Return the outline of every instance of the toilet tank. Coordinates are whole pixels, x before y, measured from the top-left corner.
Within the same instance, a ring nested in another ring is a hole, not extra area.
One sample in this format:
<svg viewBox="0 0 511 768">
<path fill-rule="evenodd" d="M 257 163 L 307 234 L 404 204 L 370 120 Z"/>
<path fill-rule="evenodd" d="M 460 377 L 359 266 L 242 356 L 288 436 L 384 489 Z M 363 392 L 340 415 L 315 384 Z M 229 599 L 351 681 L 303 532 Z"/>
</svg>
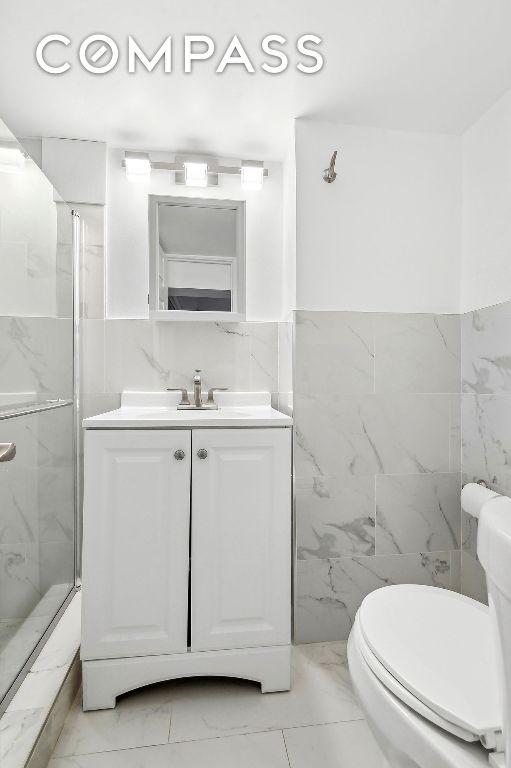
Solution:
<svg viewBox="0 0 511 768">
<path fill-rule="evenodd" d="M 490 611 L 495 628 L 496 651 L 501 672 L 502 687 L 504 735 L 506 746 L 506 768 L 511 768 L 511 597 L 511 497 L 499 496 L 483 504 L 480 514 L 477 549 L 479 558 L 486 572 Z"/>
</svg>

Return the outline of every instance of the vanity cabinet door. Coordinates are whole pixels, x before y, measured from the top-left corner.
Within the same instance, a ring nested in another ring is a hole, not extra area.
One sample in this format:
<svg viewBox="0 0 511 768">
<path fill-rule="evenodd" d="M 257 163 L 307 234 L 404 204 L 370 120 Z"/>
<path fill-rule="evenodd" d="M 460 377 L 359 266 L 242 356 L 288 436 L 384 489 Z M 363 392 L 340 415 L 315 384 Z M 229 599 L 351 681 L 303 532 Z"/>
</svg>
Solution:
<svg viewBox="0 0 511 768">
<path fill-rule="evenodd" d="M 93 659 L 187 652 L 191 438 L 191 430 L 86 430 L 84 449 L 83 617 L 82 630 L 82 659 Z"/>
<path fill-rule="evenodd" d="M 193 431 L 192 454 L 191 645 L 193 651 L 285 644 L 290 643 L 291 579 L 291 430 L 283 428 L 263 429 L 199 429 Z"/>
</svg>

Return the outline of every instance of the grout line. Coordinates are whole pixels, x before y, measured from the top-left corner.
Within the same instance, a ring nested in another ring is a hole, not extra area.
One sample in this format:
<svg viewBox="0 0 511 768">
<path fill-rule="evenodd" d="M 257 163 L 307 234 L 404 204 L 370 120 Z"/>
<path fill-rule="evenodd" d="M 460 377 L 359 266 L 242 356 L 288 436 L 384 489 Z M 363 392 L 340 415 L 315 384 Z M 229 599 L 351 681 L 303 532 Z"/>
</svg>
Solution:
<svg viewBox="0 0 511 768">
<path fill-rule="evenodd" d="M 56 760 L 86 757 L 92 755 L 98 755 L 125 752 L 129 752 L 135 750 L 160 748 L 206 741 L 215 741 L 221 739 L 229 739 L 239 737 L 263 734 L 278 733 L 280 730 L 285 742 L 284 730 L 295 730 L 303 728 L 310 728 L 331 725 L 340 725 L 365 720 L 362 714 L 360 717 L 341 720 L 332 720 L 324 722 L 297 725 L 279 726 L 257 730 L 209 736 L 170 742 L 165 742 L 101 750 L 79 753 L 70 753 L 62 755 L 58 755 L 52 754 L 50 760 Z"/>
<path fill-rule="evenodd" d="M 125 747 L 117 747 L 109 749 L 78 753 L 68 753 L 60 755 L 56 755 L 53 753 L 50 759 L 60 760 L 63 759 L 86 757 L 92 755 L 100 755 L 121 752 L 126 752 L 138 749 L 152 749 L 158 747 L 165 747 L 170 744 L 167 742 L 160 742 L 152 744 L 147 744 Z M 99 711 L 98 709 L 93 711 Z"/>
<path fill-rule="evenodd" d="M 170 745 L 177 744 L 195 743 L 205 741 L 211 741 L 219 739 L 230 738 L 267 733 L 274 733 L 283 729 L 280 727 L 271 728 L 267 727 L 259 730 L 247 731 L 236 733 L 231 733 L 214 735 L 201 737 L 184 739 L 177 741 L 169 742 Z"/>
<path fill-rule="evenodd" d="M 316 723 L 305 724 L 301 725 L 287 726 L 281 730 L 286 731 L 297 730 L 301 729 L 308 728 L 322 727 L 330 725 L 340 725 L 363 721 L 366 719 L 362 713 L 359 717 L 342 720 L 338 720 Z"/>
<path fill-rule="evenodd" d="M 291 760 L 289 754 L 286 740 L 284 732 L 282 728 L 281 732 L 285 750 L 288 762 L 289 768 L 292 768 Z"/>
<path fill-rule="evenodd" d="M 211 741 L 219 739 L 240 737 L 241 736 L 247 736 L 259 734 L 283 732 L 284 728 L 281 726 L 275 726 L 274 728 L 270 727 L 261 727 L 260 729 L 238 732 L 240 733 L 230 733 L 193 738 L 181 739 L 183 740 L 169 742 L 170 745 L 179 744 L 193 743 L 205 741 Z M 285 730 L 291 730 L 295 728 L 309 727 L 301 725 L 299 726 L 285 726 Z M 316 725 L 327 725 L 331 723 L 319 723 Z M 338 722 L 345 722 L 343 721 L 335 721 L 331 724 L 335 724 Z M 314 723 L 310 726 L 313 727 Z"/>
<path fill-rule="evenodd" d="M 331 479 L 343 479 L 347 478 L 353 480 L 358 480 L 363 481 L 364 479 L 377 478 L 395 477 L 399 478 L 414 477 L 433 478 L 440 475 L 453 476 L 460 474 L 460 470 L 432 470 L 434 471 L 418 472 L 386 473 L 379 472 L 364 474 L 359 474 L 355 475 L 347 473 L 328 473 L 320 474 L 317 472 L 312 472 L 308 474 L 303 474 L 297 477 L 297 484 L 304 484 L 315 478 L 321 478 L 326 480 Z"/>
</svg>

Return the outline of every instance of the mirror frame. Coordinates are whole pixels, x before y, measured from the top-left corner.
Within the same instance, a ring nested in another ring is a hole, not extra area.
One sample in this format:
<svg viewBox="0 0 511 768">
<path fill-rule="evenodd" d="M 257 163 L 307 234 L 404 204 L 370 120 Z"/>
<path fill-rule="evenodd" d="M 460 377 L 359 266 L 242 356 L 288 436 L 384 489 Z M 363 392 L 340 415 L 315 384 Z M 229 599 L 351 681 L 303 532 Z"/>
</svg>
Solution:
<svg viewBox="0 0 511 768">
<path fill-rule="evenodd" d="M 149 293 L 148 298 L 150 319 L 180 321 L 185 320 L 192 321 L 239 322 L 246 320 L 246 280 L 245 215 L 246 205 L 245 201 L 213 198 L 203 198 L 157 195 L 149 194 Z M 236 210 L 236 263 L 233 277 L 235 277 L 235 288 L 232 292 L 232 312 L 172 310 L 159 310 L 159 274 L 160 270 L 159 241 L 159 207 L 170 205 L 215 208 L 227 208 Z"/>
</svg>

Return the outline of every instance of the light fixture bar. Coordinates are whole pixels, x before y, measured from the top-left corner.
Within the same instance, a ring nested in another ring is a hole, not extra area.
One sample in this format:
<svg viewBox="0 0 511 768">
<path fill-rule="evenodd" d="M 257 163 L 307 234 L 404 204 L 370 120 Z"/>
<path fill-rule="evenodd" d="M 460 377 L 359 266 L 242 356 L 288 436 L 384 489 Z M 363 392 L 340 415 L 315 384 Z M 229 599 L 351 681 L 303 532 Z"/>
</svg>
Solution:
<svg viewBox="0 0 511 768">
<path fill-rule="evenodd" d="M 151 166 L 152 170 L 178 171 L 183 172 L 184 168 L 183 162 L 175 162 L 171 163 L 169 162 L 155 161 L 151 161 Z"/>
<path fill-rule="evenodd" d="M 184 172 L 184 162 L 175 162 L 151 161 L 151 170 L 159 170 L 179 172 Z M 240 175 L 242 170 L 241 166 L 231 166 L 217 165 L 212 168 L 208 166 L 208 175 L 213 176 L 217 174 L 228 175 Z M 263 168 L 263 173 L 264 177 L 268 177 L 269 173 L 267 168 Z"/>
<path fill-rule="evenodd" d="M 152 161 L 147 153 L 130 152 L 126 151 L 122 164 L 126 169 L 127 176 L 130 180 L 139 181 L 148 179 L 151 171 L 161 171 L 174 172 L 176 176 L 176 183 L 191 186 L 217 186 L 219 175 L 237 175 L 241 177 L 243 187 L 249 189 L 261 189 L 263 177 L 268 177 L 269 173 L 261 161 L 242 161 L 240 166 L 232 166 L 220 165 L 213 159 L 202 156 L 184 155 L 176 156 L 175 162 L 157 161 Z M 185 166 L 189 166 L 188 175 Z"/>
<path fill-rule="evenodd" d="M 243 166 L 217 166 L 217 173 L 221 174 L 234 175 L 241 175 L 242 170 Z M 268 168 L 263 168 L 263 176 L 268 178 L 269 173 Z"/>
</svg>

